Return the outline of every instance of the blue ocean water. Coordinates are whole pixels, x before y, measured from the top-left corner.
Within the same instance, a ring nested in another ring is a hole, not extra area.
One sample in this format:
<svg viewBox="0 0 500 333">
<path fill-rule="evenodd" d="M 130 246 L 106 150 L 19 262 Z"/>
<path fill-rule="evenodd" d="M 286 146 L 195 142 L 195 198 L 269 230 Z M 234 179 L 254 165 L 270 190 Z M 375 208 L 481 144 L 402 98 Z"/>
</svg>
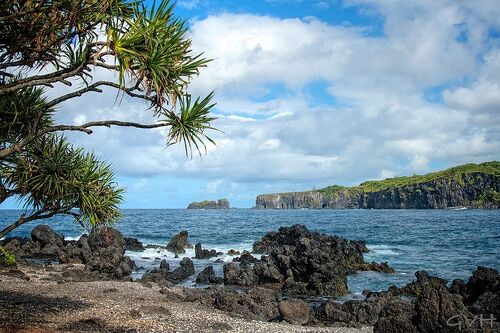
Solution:
<svg viewBox="0 0 500 333">
<path fill-rule="evenodd" d="M 472 210 L 453 211 L 449 210 L 262 210 L 242 209 L 220 210 L 123 210 L 124 217 L 115 225 L 124 235 L 137 238 L 146 244 L 165 245 L 172 236 L 182 230 L 188 230 L 191 243 L 201 242 L 204 248 L 214 248 L 225 253 L 230 249 L 251 250 L 252 244 L 267 232 L 276 230 L 281 226 L 288 226 L 299 223 L 314 231 L 341 236 L 350 239 L 363 239 L 371 251 L 364 256 L 367 261 L 386 261 L 397 270 L 395 274 L 368 272 L 359 273 L 348 278 L 351 295 L 359 295 L 364 289 L 382 290 L 393 284 L 400 286 L 414 280 L 414 271 L 422 269 L 448 279 L 467 278 L 478 265 L 500 269 L 500 211 Z M 178 260 L 168 251 L 153 248 L 141 253 L 128 252 L 141 268 L 135 275 L 136 277 L 146 270 L 159 264 L 159 260 L 166 258 L 174 268 Z M 44 222 L 68 238 L 77 238 L 85 231 L 68 217 L 58 216 Z M 0 228 L 19 217 L 20 211 L 0 210 Z M 29 236 L 34 224 L 28 224 L 15 230 L 8 236 Z M 215 258 L 208 260 L 195 260 L 196 271 L 209 264 L 214 264 Z M 215 264 L 216 273 L 222 274 L 222 263 Z M 233 259 L 227 255 L 222 257 L 226 262 Z M 185 256 L 194 256 L 193 251 L 188 251 Z M 185 284 L 193 284 L 192 279 Z"/>
</svg>

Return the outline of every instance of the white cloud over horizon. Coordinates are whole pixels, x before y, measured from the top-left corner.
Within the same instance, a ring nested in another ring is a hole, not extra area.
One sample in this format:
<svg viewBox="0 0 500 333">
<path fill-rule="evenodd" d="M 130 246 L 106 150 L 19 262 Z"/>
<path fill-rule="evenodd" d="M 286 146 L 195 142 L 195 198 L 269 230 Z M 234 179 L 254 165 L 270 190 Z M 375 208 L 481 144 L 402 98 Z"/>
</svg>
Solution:
<svg viewBox="0 0 500 333">
<path fill-rule="evenodd" d="M 164 130 L 148 131 L 132 129 L 98 129 L 90 136 L 79 133 L 70 134 L 74 143 L 87 147 L 112 163 L 118 175 L 137 179 L 137 188 L 145 188 L 148 179 L 164 175 L 176 178 L 180 184 L 185 179 L 196 180 L 206 185 L 196 190 L 197 195 L 239 196 L 238 200 L 247 206 L 256 192 L 299 190 L 336 183 L 347 185 L 370 179 L 432 171 L 443 166 L 500 159 L 500 40 L 490 32 L 500 28 L 500 3 L 493 1 L 480 1 L 474 7 L 465 1 L 440 0 L 419 2 L 348 0 L 344 5 L 363 6 L 384 18 L 383 35 L 369 35 L 363 26 L 336 25 L 313 18 L 283 18 L 251 14 L 218 13 L 192 22 L 191 29 L 194 50 L 214 59 L 193 83 L 189 90 L 195 95 L 204 95 L 215 89 L 217 106 L 215 111 L 220 118 L 213 125 L 225 133 L 212 133 L 218 145 L 201 158 L 185 159 L 181 147 L 165 147 Z M 112 118 L 150 122 L 154 121 L 143 104 L 126 97 L 117 105 L 114 95 L 109 92 L 102 95 L 91 95 L 64 105 L 59 122 L 81 123 L 86 120 Z M 197 1 L 186 1 L 185 6 L 196 6 Z M 429 99 L 430 92 L 438 96 Z"/>
</svg>

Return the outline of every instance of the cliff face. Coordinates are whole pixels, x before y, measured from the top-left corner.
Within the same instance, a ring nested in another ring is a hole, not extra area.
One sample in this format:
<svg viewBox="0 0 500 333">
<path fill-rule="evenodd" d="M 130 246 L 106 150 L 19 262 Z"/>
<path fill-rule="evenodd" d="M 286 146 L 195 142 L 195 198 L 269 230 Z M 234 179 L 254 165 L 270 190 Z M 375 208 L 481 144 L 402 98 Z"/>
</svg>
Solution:
<svg viewBox="0 0 500 333">
<path fill-rule="evenodd" d="M 188 205 L 187 209 L 230 209 L 230 205 L 228 200 L 226 199 L 219 199 L 217 202 L 213 200 L 208 200 L 200 202 L 193 202 Z"/>
<path fill-rule="evenodd" d="M 352 208 L 357 209 L 421 209 L 444 208 L 461 206 L 475 208 L 500 209 L 500 203 L 498 196 L 500 189 L 500 176 L 482 173 L 459 173 L 449 177 L 444 177 L 416 184 L 394 187 L 390 187 L 378 190 L 365 190 L 362 186 L 349 188 L 341 188 L 333 192 L 319 190 L 315 191 L 258 195 L 256 201 L 256 209 L 282 209 L 321 208 L 344 209 Z"/>
</svg>

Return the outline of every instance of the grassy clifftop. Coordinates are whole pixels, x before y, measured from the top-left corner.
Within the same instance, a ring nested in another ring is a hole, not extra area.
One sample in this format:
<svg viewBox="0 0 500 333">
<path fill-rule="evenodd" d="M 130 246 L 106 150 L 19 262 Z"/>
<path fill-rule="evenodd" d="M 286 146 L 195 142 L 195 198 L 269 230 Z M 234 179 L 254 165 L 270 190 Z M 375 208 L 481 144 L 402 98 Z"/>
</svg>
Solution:
<svg viewBox="0 0 500 333">
<path fill-rule="evenodd" d="M 423 175 L 416 175 L 410 176 L 389 178 L 384 180 L 374 181 L 368 181 L 360 184 L 360 185 L 349 188 L 337 185 L 330 186 L 317 190 L 326 195 L 333 195 L 343 189 L 349 189 L 353 191 L 358 191 L 367 193 L 376 192 L 388 189 L 421 184 L 426 183 L 445 178 L 451 179 L 455 179 L 459 176 L 466 173 L 482 173 L 496 176 L 500 176 L 500 162 L 496 161 L 491 161 L 478 164 L 471 163 L 457 166 L 444 170 Z"/>
</svg>

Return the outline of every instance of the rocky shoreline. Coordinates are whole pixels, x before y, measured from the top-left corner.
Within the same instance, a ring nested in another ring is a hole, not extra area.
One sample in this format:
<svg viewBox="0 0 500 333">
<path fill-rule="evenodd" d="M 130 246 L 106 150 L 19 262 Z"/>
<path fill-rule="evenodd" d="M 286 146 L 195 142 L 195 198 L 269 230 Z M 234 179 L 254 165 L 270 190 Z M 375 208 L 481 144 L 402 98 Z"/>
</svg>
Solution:
<svg viewBox="0 0 500 333">
<path fill-rule="evenodd" d="M 205 288 L 179 288 L 178 284 L 195 274 L 193 260 L 220 256 L 215 250 L 204 249 L 201 244 L 195 244 L 195 258 L 183 257 L 179 266 L 172 270 L 165 259 L 154 269 L 144 274 L 140 280 L 131 283 L 130 273 L 136 268 L 134 263 L 125 253 L 126 249 L 138 251 L 145 249 L 140 242 L 132 238 L 125 238 L 115 229 L 107 228 L 83 236 L 77 241 L 67 241 L 45 225 L 34 228 L 30 238 L 14 238 L 3 240 L 0 244 L 16 255 L 22 262 L 18 268 L 4 268 L 0 270 L 2 306 L 12 309 L 11 299 L 4 299 L 11 280 L 18 287 L 24 282 L 28 288 L 33 281 L 61 286 L 71 284 L 114 283 L 131 284 L 157 291 L 155 297 L 184 304 L 199 304 L 203 307 L 219 310 L 244 319 L 321 327 L 339 326 L 360 328 L 373 326 L 374 332 L 457 332 L 457 325 L 461 325 L 462 332 L 494 332 L 499 330 L 500 304 L 500 276 L 496 270 L 478 267 L 468 281 L 455 280 L 449 285 L 446 280 L 430 276 L 424 271 L 417 272 L 415 281 L 402 288 L 393 287 L 381 292 L 364 291 L 364 300 L 351 300 L 341 303 L 332 298 L 348 293 L 347 275 L 369 270 L 390 273 L 395 272 L 387 263 L 365 262 L 362 255 L 368 251 L 364 242 L 311 232 L 301 224 L 268 233 L 253 245 L 253 255 L 247 252 L 235 257 L 233 262 L 224 264 L 223 276 L 217 276 L 212 266 L 208 266 L 195 277 L 198 283 L 212 286 Z M 187 232 L 181 232 L 170 241 L 166 248 L 179 255 L 191 246 Z M 58 263 L 58 265 L 32 263 L 35 257 Z M 319 301 L 307 302 L 308 296 L 330 296 Z"/>
</svg>

